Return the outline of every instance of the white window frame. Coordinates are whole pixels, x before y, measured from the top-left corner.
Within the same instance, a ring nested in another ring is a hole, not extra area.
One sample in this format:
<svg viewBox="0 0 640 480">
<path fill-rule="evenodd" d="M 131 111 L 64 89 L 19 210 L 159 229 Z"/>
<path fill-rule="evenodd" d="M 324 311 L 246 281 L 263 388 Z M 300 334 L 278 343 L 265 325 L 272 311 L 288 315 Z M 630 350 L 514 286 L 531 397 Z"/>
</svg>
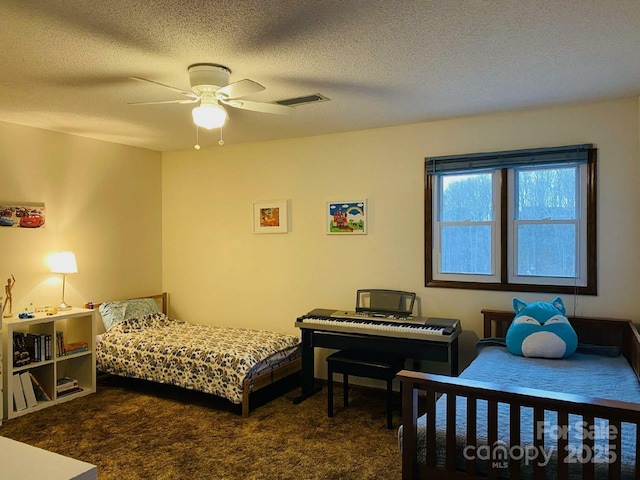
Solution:
<svg viewBox="0 0 640 480">
<path fill-rule="evenodd" d="M 434 178 L 432 203 L 433 207 L 432 215 L 433 221 L 432 233 L 433 243 L 432 247 L 433 269 L 432 275 L 434 280 L 464 282 L 493 283 L 500 283 L 501 247 L 500 249 L 501 227 L 500 215 L 501 209 L 501 200 L 500 196 L 501 186 L 501 175 L 499 170 L 492 170 L 492 221 L 474 222 L 442 222 L 440 210 L 443 178 L 447 175 L 439 175 Z M 455 226 L 457 225 L 487 225 L 491 227 L 491 245 L 492 259 L 491 266 L 492 274 L 442 273 L 442 266 L 441 243 L 442 228 L 448 226 Z M 469 174 L 488 173 L 486 172 L 475 171 Z M 453 175 L 459 175 L 464 172 L 457 172 Z"/>
<path fill-rule="evenodd" d="M 560 221 L 553 220 L 541 221 L 523 221 L 516 219 L 516 211 L 517 199 L 515 198 L 516 176 L 517 171 L 552 168 L 548 166 L 532 167 L 519 167 L 507 169 L 508 180 L 507 185 L 508 191 L 507 234 L 508 282 L 514 284 L 550 285 L 565 286 L 587 286 L 587 274 L 587 176 L 588 170 L 586 164 L 569 164 L 555 166 L 559 168 L 574 167 L 578 169 L 578 175 L 576 175 L 576 206 L 579 217 L 573 221 L 564 220 Z M 528 223 L 543 224 L 567 224 L 574 223 L 576 227 L 576 256 L 575 277 L 553 277 L 517 275 L 517 225 Z"/>
</svg>

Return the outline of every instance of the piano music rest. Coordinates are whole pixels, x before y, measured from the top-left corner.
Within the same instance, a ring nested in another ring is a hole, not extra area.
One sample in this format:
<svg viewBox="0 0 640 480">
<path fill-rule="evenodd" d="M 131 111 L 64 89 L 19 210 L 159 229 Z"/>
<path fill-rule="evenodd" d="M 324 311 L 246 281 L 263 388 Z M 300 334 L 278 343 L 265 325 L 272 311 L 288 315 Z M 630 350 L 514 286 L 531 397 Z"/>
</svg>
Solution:
<svg viewBox="0 0 640 480">
<path fill-rule="evenodd" d="M 348 406 L 348 376 L 350 375 L 386 381 L 386 402 L 387 428 L 392 429 L 392 381 L 398 372 L 404 368 L 404 358 L 397 355 L 387 355 L 371 352 L 352 350 L 341 350 L 326 357 L 328 372 L 328 416 L 333 418 L 333 373 L 343 373 L 343 399 L 344 407 Z"/>
</svg>

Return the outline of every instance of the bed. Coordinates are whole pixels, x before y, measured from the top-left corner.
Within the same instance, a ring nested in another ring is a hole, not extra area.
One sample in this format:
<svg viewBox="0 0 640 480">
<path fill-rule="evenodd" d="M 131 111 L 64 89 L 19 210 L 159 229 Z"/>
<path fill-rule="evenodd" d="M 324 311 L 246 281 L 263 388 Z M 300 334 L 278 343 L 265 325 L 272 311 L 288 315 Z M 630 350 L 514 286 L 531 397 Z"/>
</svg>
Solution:
<svg viewBox="0 0 640 480">
<path fill-rule="evenodd" d="M 250 409 L 250 395 L 255 392 L 282 379 L 296 374 L 301 370 L 300 341 L 299 337 L 271 331 L 196 324 L 168 317 L 167 293 L 163 293 L 149 297 L 86 305 L 98 309 L 106 331 L 96 339 L 96 361 L 98 370 L 105 373 L 173 385 L 222 397 L 241 408 L 242 416 L 248 417 Z"/>
<path fill-rule="evenodd" d="M 483 310 L 484 336 L 477 358 L 456 378 L 404 370 L 397 375 L 401 382 L 403 418 L 399 433 L 403 478 L 542 478 L 575 479 L 640 477 L 640 399 L 640 337 L 632 321 L 619 319 L 568 317 L 578 336 L 579 348 L 569 359 L 537 359 L 518 357 L 508 353 L 502 343 L 514 312 Z"/>
</svg>

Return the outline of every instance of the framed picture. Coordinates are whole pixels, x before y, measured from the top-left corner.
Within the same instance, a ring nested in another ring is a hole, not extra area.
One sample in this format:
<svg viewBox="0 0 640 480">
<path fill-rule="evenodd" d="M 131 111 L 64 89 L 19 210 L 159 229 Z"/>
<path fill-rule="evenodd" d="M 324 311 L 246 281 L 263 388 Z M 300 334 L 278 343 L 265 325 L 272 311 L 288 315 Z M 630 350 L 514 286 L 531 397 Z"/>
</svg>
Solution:
<svg viewBox="0 0 640 480">
<path fill-rule="evenodd" d="M 46 210 L 44 203 L 36 202 L 6 202 L 0 201 L 0 227 L 27 228 L 45 228 Z"/>
<path fill-rule="evenodd" d="M 367 199 L 356 201 L 339 201 L 327 203 L 327 215 L 326 219 L 327 229 L 327 234 L 348 235 L 367 234 Z"/>
<path fill-rule="evenodd" d="M 254 233 L 288 233 L 287 200 L 278 200 L 276 201 L 270 201 L 254 202 Z"/>
</svg>

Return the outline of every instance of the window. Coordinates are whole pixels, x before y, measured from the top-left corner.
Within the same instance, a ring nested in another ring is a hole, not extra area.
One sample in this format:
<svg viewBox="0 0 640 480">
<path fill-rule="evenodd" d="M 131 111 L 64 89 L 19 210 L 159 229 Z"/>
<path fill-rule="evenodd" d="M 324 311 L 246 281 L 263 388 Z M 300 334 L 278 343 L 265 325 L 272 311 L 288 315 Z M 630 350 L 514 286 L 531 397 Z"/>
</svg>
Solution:
<svg viewBox="0 0 640 480">
<path fill-rule="evenodd" d="M 437 176 L 437 182 L 435 199 L 434 250 L 440 253 L 436 257 L 438 265 L 434 273 L 434 278 L 463 281 L 499 281 L 496 260 L 499 229 L 498 216 L 495 211 L 496 200 L 495 195 L 498 190 L 495 182 L 499 183 L 499 176 L 494 172 L 441 175 Z"/>
<path fill-rule="evenodd" d="M 596 150 L 586 145 L 427 158 L 425 165 L 425 248 L 426 286 L 477 289 L 597 294 L 595 218 L 595 170 Z"/>
</svg>

